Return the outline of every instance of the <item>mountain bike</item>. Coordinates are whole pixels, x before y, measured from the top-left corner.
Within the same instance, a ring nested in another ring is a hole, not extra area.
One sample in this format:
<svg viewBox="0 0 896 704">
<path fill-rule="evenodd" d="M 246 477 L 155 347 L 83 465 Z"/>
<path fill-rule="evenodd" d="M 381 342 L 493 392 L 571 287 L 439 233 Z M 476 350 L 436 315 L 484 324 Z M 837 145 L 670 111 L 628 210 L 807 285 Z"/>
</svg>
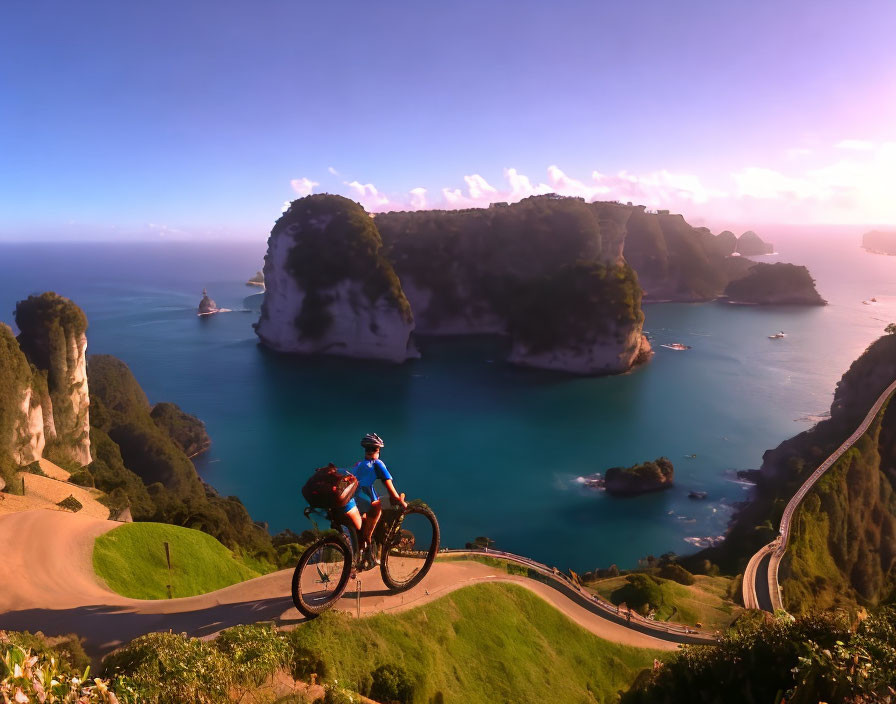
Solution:
<svg viewBox="0 0 896 704">
<path fill-rule="evenodd" d="M 357 531 L 342 509 L 323 509 L 309 507 L 303 512 L 317 529 L 316 517 L 322 517 L 329 521 L 330 529 L 308 546 L 301 556 L 292 578 L 292 598 L 297 609 L 308 618 L 313 618 L 334 606 L 346 589 L 350 580 L 356 579 L 359 573 L 376 567 L 376 561 L 367 558 L 359 548 L 360 543 Z M 428 574 L 439 548 L 440 534 L 437 518 L 430 508 L 420 501 L 413 501 L 405 508 L 385 508 L 372 536 L 371 555 L 379 555 L 380 574 L 385 585 L 393 593 L 404 592 L 417 584 Z"/>
</svg>

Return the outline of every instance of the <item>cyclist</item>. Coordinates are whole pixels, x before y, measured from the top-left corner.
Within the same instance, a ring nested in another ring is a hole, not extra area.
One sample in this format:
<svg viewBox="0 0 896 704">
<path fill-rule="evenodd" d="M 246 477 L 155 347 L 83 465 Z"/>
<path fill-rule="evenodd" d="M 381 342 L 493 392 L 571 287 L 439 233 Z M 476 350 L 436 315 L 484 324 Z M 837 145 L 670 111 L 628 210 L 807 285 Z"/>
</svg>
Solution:
<svg viewBox="0 0 896 704">
<path fill-rule="evenodd" d="M 357 463 L 350 471 L 359 481 L 358 488 L 370 503 L 370 508 L 363 519 L 355 498 L 351 499 L 345 507 L 345 513 L 350 518 L 359 534 L 362 549 L 370 562 L 377 563 L 376 557 L 370 550 L 371 537 L 382 512 L 381 498 L 377 494 L 374 484 L 378 479 L 382 481 L 391 498 L 393 504 L 406 508 L 405 494 L 399 494 L 395 488 L 391 475 L 383 462 L 379 459 L 381 450 L 384 446 L 383 440 L 375 433 L 369 433 L 363 437 L 360 444 L 365 449 L 365 459 Z"/>
</svg>

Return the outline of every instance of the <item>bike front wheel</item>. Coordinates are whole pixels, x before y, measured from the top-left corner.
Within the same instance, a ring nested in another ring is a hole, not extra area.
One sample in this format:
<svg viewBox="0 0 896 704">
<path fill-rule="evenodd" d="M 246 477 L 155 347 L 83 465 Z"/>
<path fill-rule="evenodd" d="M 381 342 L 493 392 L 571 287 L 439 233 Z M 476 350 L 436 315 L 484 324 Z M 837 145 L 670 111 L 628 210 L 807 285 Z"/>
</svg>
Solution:
<svg viewBox="0 0 896 704">
<path fill-rule="evenodd" d="M 439 548 L 440 534 L 438 523 L 433 511 L 425 506 L 412 506 L 406 509 L 399 521 L 389 532 L 382 546 L 380 571 L 384 583 L 391 590 L 397 592 L 408 590 L 417 584 L 426 576 L 432 565 Z"/>
<path fill-rule="evenodd" d="M 352 566 L 352 550 L 344 536 L 333 534 L 318 539 L 307 548 L 300 558 L 292 579 L 292 598 L 297 609 L 308 618 L 313 618 L 332 607 L 344 592 L 349 582 Z"/>
</svg>

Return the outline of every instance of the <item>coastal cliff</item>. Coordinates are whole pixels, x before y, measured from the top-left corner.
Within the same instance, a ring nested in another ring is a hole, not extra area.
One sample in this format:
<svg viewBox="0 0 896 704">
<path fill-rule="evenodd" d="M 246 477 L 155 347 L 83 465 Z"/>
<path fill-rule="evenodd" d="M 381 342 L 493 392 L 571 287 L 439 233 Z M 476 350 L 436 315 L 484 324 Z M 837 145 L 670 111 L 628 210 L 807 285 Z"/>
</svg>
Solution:
<svg viewBox="0 0 896 704">
<path fill-rule="evenodd" d="M 91 462 L 89 430 L 89 399 L 86 364 L 87 320 L 82 310 L 69 300 L 50 291 L 17 303 L 15 317 L 20 333 L 17 339 L 23 353 L 33 367 L 44 376 L 47 393 L 42 393 L 43 384 L 39 383 L 34 395 L 44 406 L 40 423 L 47 428 L 47 440 L 60 455 L 79 466 L 85 466 Z"/>
<path fill-rule="evenodd" d="M 617 204 L 587 205 L 582 199 L 541 196 L 485 209 L 384 213 L 374 219 L 413 309 L 419 335 L 500 334 L 511 338 L 508 361 L 518 365 L 586 374 L 618 373 L 649 357 L 649 348 L 641 333 L 640 287 L 635 274 L 622 257 L 626 222 L 632 210 Z"/>
<path fill-rule="evenodd" d="M 7 464 L 11 467 L 28 464 L 46 456 L 72 466 L 81 467 L 91 463 L 89 428 L 89 399 L 86 372 L 86 318 L 80 308 L 70 301 L 53 293 L 45 293 L 17 303 L 15 314 L 20 333 L 17 339 L 8 326 L 0 326 L 3 353 L 2 390 L 0 401 L 0 451 L 7 450 Z"/>
<path fill-rule="evenodd" d="M 763 305 L 826 305 L 826 301 L 822 299 L 815 287 L 815 283 L 806 267 L 785 263 L 766 264 L 758 263 L 751 266 L 746 275 L 729 283 L 725 290 L 725 294 L 731 302 L 748 303 Z"/>
<path fill-rule="evenodd" d="M 707 228 L 690 226 L 682 215 L 665 212 L 650 213 L 642 206 L 621 206 L 631 211 L 624 228 L 622 256 L 636 272 L 644 293 L 644 301 L 671 301 L 692 302 L 713 300 L 719 296 L 729 282 L 744 275 L 753 263 L 738 256 L 733 256 L 739 249 L 741 240 L 746 236 L 748 244 L 751 240 L 746 233 L 739 239 L 729 230 L 714 236 Z M 592 208 L 603 209 L 607 203 L 593 203 Z M 764 249 L 770 249 L 770 245 L 762 244 Z"/>
<path fill-rule="evenodd" d="M 896 597 L 896 408 L 891 401 L 881 412 L 861 439 L 837 461 L 806 497 L 791 522 L 791 543 L 778 571 L 787 608 L 795 613 L 833 606 L 875 605 Z M 754 499 L 737 512 L 722 546 L 705 550 L 693 557 L 695 563 L 707 559 L 734 573 L 741 571 L 751 555 L 774 538 L 785 505 L 805 480 L 854 431 L 880 394 L 896 379 L 896 334 L 887 334 L 872 343 L 844 374 L 835 391 L 830 418 L 766 451 L 759 471 L 755 473 L 756 487 Z"/>
<path fill-rule="evenodd" d="M 309 354 L 315 353 L 401 362 L 416 355 L 410 337 L 415 325 L 411 308 L 392 266 L 382 254 L 382 240 L 373 221 L 360 205 L 340 196 L 321 194 L 296 200 L 276 223 L 271 233 L 263 271 L 266 287 L 260 318 L 254 327 L 262 344 L 278 351 Z"/>
</svg>

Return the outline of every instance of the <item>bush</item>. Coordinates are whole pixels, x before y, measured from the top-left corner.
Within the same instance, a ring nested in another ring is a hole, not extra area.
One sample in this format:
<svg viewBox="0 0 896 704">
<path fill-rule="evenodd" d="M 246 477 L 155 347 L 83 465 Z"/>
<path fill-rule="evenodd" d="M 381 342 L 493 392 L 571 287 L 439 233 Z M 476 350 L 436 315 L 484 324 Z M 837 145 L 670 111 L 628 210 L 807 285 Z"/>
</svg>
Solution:
<svg viewBox="0 0 896 704">
<path fill-rule="evenodd" d="M 74 484 L 81 486 L 93 488 L 95 487 L 93 476 L 87 469 L 81 469 L 71 475 L 69 481 Z"/>
<path fill-rule="evenodd" d="M 628 607 L 645 615 L 651 608 L 656 609 L 664 604 L 663 592 L 659 581 L 652 576 L 641 573 L 637 573 L 626 576 L 626 584 L 613 591 L 610 597 L 613 604 L 625 603 Z"/>
<path fill-rule="evenodd" d="M 670 563 L 663 566 L 657 575 L 662 578 L 671 580 L 683 585 L 689 586 L 695 584 L 695 579 L 693 575 L 685 569 L 679 565 L 674 563 Z"/>
<path fill-rule="evenodd" d="M 214 642 L 216 646 L 232 664 L 232 675 L 237 682 L 248 685 L 260 685 L 280 668 L 286 665 L 290 659 L 290 648 L 286 640 L 274 631 L 272 627 L 259 625 L 235 626 L 222 632 Z"/>
<path fill-rule="evenodd" d="M 410 704 L 413 698 L 414 688 L 412 682 L 404 669 L 394 664 L 383 664 L 372 672 L 372 683 L 370 691 L 370 697 L 383 704 Z"/>
<path fill-rule="evenodd" d="M 108 656 L 103 662 L 106 675 L 118 679 L 123 677 L 138 697 L 137 701 L 159 704 L 181 704 L 185 702 L 201 702 L 205 704 L 223 704 L 230 702 L 229 691 L 234 679 L 231 666 L 223 652 L 210 643 L 168 632 L 148 634 L 138 638 L 122 649 Z"/>
<path fill-rule="evenodd" d="M 75 512 L 79 511 L 83 508 L 83 504 L 77 499 L 72 495 L 64 499 L 56 505 L 68 511 Z"/>
</svg>

